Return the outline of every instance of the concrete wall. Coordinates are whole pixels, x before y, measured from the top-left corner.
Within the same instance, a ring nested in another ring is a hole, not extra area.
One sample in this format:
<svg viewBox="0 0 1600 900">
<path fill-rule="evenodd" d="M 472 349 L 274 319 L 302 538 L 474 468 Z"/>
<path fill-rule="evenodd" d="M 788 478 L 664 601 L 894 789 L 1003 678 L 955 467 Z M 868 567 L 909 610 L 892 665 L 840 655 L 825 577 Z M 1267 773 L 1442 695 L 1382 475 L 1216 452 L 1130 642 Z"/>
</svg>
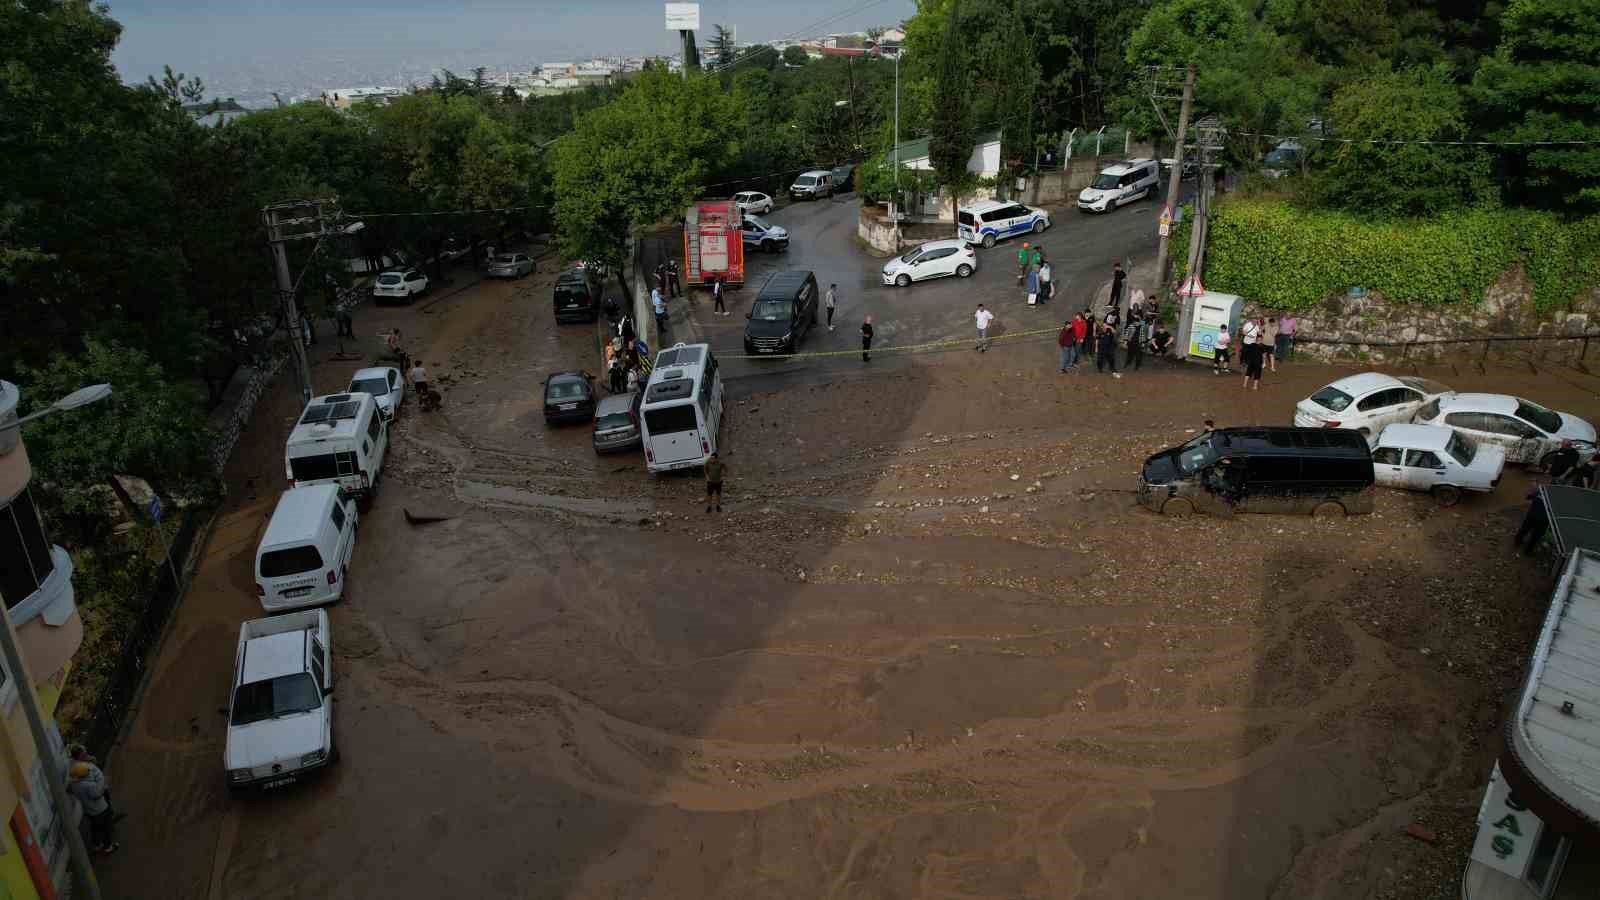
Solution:
<svg viewBox="0 0 1600 900">
<path fill-rule="evenodd" d="M 1102 167 L 1114 161 L 1111 157 L 1103 156 L 1099 158 L 1087 157 L 1073 159 L 1063 170 L 1042 172 L 1031 178 L 1019 197 L 1025 203 L 1036 206 L 1070 205 L 1075 202 L 1079 192 L 1090 184 Z"/>
<path fill-rule="evenodd" d="M 902 222 L 897 246 L 894 224 L 889 218 L 886 207 L 863 205 L 858 215 L 858 238 L 873 251 L 884 256 L 894 255 L 903 249 L 930 240 L 947 239 L 956 237 L 953 221 L 917 222 Z"/>
</svg>

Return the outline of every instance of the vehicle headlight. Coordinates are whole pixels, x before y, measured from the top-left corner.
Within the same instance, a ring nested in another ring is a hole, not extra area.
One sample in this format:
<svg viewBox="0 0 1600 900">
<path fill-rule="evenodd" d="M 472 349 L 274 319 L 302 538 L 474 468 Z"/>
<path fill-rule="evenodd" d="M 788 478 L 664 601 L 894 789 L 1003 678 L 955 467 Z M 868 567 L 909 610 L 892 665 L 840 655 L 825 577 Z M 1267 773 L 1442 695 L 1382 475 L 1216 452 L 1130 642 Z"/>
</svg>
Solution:
<svg viewBox="0 0 1600 900">
<path fill-rule="evenodd" d="M 321 749 L 306 754 L 301 757 L 300 764 L 303 767 L 318 764 L 324 761 L 326 757 L 326 749 Z"/>
<path fill-rule="evenodd" d="M 230 781 L 237 782 L 247 781 L 251 779 L 253 772 L 249 769 L 234 769 L 228 771 Z"/>
</svg>

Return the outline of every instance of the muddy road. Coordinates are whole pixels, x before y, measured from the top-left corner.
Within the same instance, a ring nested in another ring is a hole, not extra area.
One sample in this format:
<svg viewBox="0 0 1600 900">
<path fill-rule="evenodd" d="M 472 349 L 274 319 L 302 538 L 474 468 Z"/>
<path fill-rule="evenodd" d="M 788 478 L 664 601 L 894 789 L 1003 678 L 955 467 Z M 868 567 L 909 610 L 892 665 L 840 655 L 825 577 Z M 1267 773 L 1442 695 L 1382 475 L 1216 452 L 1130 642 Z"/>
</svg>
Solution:
<svg viewBox="0 0 1600 900">
<path fill-rule="evenodd" d="M 1302 898 L 1453 897 L 1507 696 L 1525 660 L 1549 586 L 1542 564 L 1508 555 L 1527 476 L 1511 471 L 1496 494 L 1439 510 L 1425 497 L 1382 492 L 1376 515 L 1329 522 L 1287 517 L 1167 520 L 1135 508 L 1133 478 L 1144 455 L 1181 441 L 1209 415 L 1223 424 L 1286 422 L 1295 400 L 1347 370 L 1291 364 L 1251 395 L 1201 369 L 1154 365 L 1120 379 L 1057 374 L 1051 340 L 913 356 L 874 371 L 847 357 L 774 390 L 741 376 L 725 416 L 726 512 L 706 515 L 697 476 L 648 478 L 639 456 L 595 457 L 586 427 L 545 428 L 537 387 L 552 369 L 594 366 L 594 333 L 549 322 L 549 272 L 518 282 L 482 284 L 423 308 L 360 311 L 360 335 L 401 322 L 444 387 L 443 412 L 401 411 L 379 501 L 363 521 L 346 601 L 332 609 L 341 764 L 318 781 L 266 797 L 227 798 L 220 759 L 236 623 L 254 614 L 250 559 L 282 481 L 281 447 L 297 403 L 287 380 L 265 401 L 228 477 L 236 487 L 110 771 L 127 820 L 121 853 L 102 864 L 110 897 L 385 897 Z M 1441 369 L 1424 372 L 1462 389 L 1521 391 L 1555 407 L 1600 419 L 1593 378 Z M 365 361 L 330 359 L 324 342 L 316 376 L 326 390 Z M 940 287 L 935 314 L 960 322 L 971 297 Z M 403 508 L 455 516 L 434 526 L 407 526 Z M 1440 832 L 1432 846 L 1399 835 L 1413 821 Z"/>
</svg>

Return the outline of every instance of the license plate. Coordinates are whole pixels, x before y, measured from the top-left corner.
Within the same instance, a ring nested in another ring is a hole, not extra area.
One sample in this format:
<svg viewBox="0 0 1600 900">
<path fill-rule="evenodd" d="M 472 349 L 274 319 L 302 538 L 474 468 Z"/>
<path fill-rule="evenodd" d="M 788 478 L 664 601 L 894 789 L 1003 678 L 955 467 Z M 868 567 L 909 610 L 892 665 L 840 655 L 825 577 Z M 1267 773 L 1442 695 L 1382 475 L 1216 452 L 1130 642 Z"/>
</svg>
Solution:
<svg viewBox="0 0 1600 900">
<path fill-rule="evenodd" d="M 263 790 L 270 790 L 292 784 L 297 780 L 297 776 L 293 775 L 289 775 L 263 782 L 259 788 Z"/>
<path fill-rule="evenodd" d="M 570 302 L 564 305 L 567 308 L 578 308 L 579 304 L 575 302 Z"/>
<path fill-rule="evenodd" d="M 559 405 L 559 409 L 564 410 L 573 410 L 577 408 L 578 403 L 567 403 Z"/>
<path fill-rule="evenodd" d="M 757 348 L 758 352 L 763 353 L 772 353 L 776 351 L 776 348 Z"/>
<path fill-rule="evenodd" d="M 311 591 L 311 587 L 301 587 L 281 591 L 280 596 L 288 598 L 299 597 L 307 594 Z"/>
</svg>

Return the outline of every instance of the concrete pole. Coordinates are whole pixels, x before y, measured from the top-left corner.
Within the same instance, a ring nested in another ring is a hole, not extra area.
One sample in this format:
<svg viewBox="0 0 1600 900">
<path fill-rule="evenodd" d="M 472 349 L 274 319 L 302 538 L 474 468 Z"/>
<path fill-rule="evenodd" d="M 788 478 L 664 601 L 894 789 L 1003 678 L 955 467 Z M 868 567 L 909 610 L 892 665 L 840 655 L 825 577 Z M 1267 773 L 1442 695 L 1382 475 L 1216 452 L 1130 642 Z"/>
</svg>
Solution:
<svg viewBox="0 0 1600 900">
<path fill-rule="evenodd" d="M 302 396 L 302 405 L 309 404 L 313 394 L 309 366 L 300 317 L 296 307 L 293 281 L 287 258 L 286 247 L 283 241 L 279 240 L 271 243 L 280 303 L 290 338 L 289 343 Z"/>
<path fill-rule="evenodd" d="M 1169 185 L 1164 205 L 1164 216 L 1171 221 L 1181 186 L 1184 141 L 1192 105 L 1195 68 L 1191 63 L 1186 69 L 1172 170 L 1169 177 Z M 1169 234 L 1162 234 L 1159 239 L 1157 258 L 1157 282 L 1159 288 L 1166 288 L 1169 277 Z"/>
<path fill-rule="evenodd" d="M 894 223 L 895 245 L 897 254 L 900 247 L 901 236 L 900 213 L 900 195 L 898 186 L 900 167 L 898 152 L 898 127 L 900 106 L 899 77 L 899 65 L 901 50 L 897 48 L 895 56 L 895 83 L 893 136 L 894 194 L 890 207 L 891 217 Z"/>
</svg>

